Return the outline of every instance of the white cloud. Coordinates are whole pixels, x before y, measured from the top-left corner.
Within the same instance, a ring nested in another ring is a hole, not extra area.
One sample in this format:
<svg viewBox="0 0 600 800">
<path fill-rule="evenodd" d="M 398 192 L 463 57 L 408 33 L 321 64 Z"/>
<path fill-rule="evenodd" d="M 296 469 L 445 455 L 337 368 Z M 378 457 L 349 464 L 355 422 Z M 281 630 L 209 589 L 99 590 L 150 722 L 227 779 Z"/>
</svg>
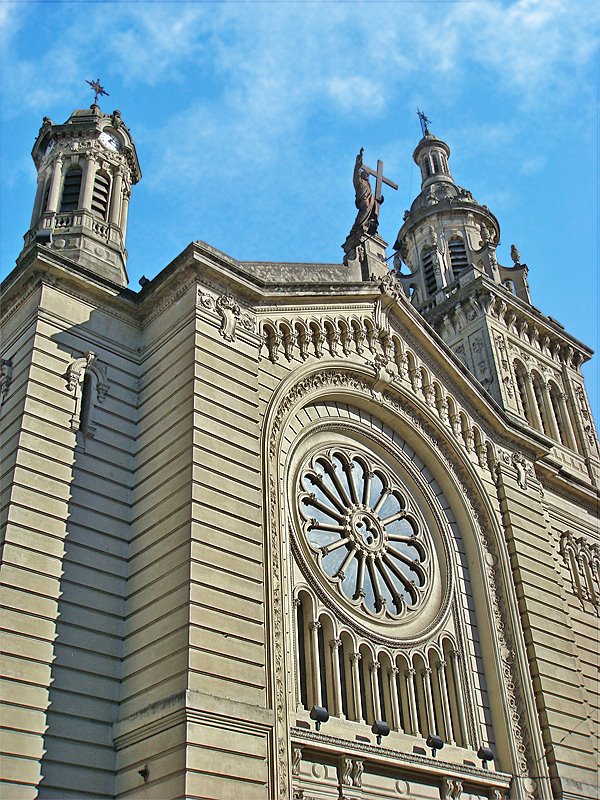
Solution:
<svg viewBox="0 0 600 800">
<path fill-rule="evenodd" d="M 384 94 L 380 85 L 362 76 L 338 76 L 326 80 L 326 87 L 331 97 L 341 110 L 347 112 L 360 107 L 363 114 L 370 116 L 375 115 L 382 111 L 385 103 Z"/>
</svg>

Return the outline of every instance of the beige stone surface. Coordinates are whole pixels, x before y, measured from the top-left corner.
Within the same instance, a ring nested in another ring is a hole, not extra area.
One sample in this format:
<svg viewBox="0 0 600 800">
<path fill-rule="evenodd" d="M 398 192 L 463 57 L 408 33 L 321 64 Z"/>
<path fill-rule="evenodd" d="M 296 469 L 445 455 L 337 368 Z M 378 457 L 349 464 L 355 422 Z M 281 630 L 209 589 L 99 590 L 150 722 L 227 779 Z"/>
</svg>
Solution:
<svg viewBox="0 0 600 800">
<path fill-rule="evenodd" d="M 2 287 L 1 475 L 3 668 L 0 795 L 11 798 L 90 796 L 101 798 L 278 800 L 339 798 L 586 800 L 597 797 L 599 536 L 597 515 L 599 455 L 579 368 L 591 352 L 531 306 L 523 272 L 498 265 L 493 241 L 479 248 L 480 223 L 497 226 L 490 213 L 433 170 L 400 232 L 402 238 L 414 229 L 415 300 L 392 275 L 355 283 L 361 265 L 244 265 L 198 241 L 134 296 L 111 265 L 89 260 L 89 228 L 73 234 L 79 245 L 65 255 L 34 243 L 35 231 L 53 224 L 53 212 L 36 220 L 16 271 Z M 370 494 L 354 498 L 344 469 L 327 483 L 325 460 L 337 452 L 355 460 L 353 481 L 368 461 L 371 488 L 387 474 L 405 504 L 401 517 L 412 527 L 392 570 L 365 567 L 373 597 L 397 581 L 408 600 L 413 579 L 422 595 L 411 610 L 394 612 L 392 595 L 372 614 L 367 593 L 348 596 L 326 559 L 360 552 L 372 566 L 382 551 L 354 528 L 361 513 L 373 532 L 391 525 Z M 432 226 L 438 243 L 462 237 L 468 267 L 439 267 L 434 294 L 425 279 Z M 446 151 L 435 137 L 419 144 L 418 162 Z M 446 741 L 434 760 L 424 739 L 435 729 Z M 331 718 L 316 733 L 311 706 L 326 705 Z M 370 728 L 378 716 L 393 729 L 378 745 Z M 482 743 L 492 747 L 494 759 L 484 771 L 476 752 Z M 452 204 L 424 202 L 430 188 L 453 196 Z M 313 275 L 310 295 L 294 286 L 295 275 Z M 550 403 L 557 386 L 565 397 L 564 417 Z M 80 266 L 119 277 L 116 283 L 100 282 Z M 323 512 L 327 518 L 318 544 L 310 540 Z M 303 490 L 316 523 L 297 505 Z M 518 363 L 527 364 L 525 386 L 517 385 Z M 416 532 L 428 543 L 423 551 L 413 549 Z M 97 134 L 104 116 L 86 121 Z M 314 475 L 307 465 L 320 454 Z"/>
</svg>

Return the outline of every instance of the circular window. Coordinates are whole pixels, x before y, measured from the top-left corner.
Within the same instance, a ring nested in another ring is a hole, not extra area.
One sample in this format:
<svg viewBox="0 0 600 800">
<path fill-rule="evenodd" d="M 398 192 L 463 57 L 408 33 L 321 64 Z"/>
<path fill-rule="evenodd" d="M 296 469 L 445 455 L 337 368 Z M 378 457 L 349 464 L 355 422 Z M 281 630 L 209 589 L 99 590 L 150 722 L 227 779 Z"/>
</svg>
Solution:
<svg viewBox="0 0 600 800">
<path fill-rule="evenodd" d="M 298 509 L 303 522 L 304 536 L 313 556 L 330 582 L 335 583 L 347 599 L 373 616 L 396 618 L 419 606 L 429 587 L 429 551 L 424 523 L 409 493 L 388 470 L 365 455 L 337 449 L 315 455 L 300 473 L 298 497 Z"/>
</svg>

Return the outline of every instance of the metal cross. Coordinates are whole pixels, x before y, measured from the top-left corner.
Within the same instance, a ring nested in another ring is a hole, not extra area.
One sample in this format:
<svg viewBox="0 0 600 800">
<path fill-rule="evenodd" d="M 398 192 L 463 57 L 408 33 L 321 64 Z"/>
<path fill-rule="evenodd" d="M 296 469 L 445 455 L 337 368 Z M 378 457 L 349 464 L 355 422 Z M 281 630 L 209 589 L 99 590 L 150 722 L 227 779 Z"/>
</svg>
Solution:
<svg viewBox="0 0 600 800">
<path fill-rule="evenodd" d="M 86 80 L 86 81 L 95 93 L 94 104 L 97 104 L 98 96 L 109 96 L 109 95 L 100 84 L 99 77 L 96 81 L 92 81 Z"/>
<path fill-rule="evenodd" d="M 429 133 L 428 129 L 428 125 L 432 121 L 426 117 L 425 113 L 421 111 L 417 108 L 417 114 L 419 118 L 421 126 L 423 137 Z"/>
<path fill-rule="evenodd" d="M 375 193 L 375 198 L 378 203 L 382 203 L 382 184 L 384 183 L 395 190 L 398 190 L 398 185 L 383 175 L 383 162 L 380 160 L 377 161 L 377 170 L 375 171 L 363 164 L 361 169 L 368 174 L 373 176 L 376 178 Z"/>
</svg>

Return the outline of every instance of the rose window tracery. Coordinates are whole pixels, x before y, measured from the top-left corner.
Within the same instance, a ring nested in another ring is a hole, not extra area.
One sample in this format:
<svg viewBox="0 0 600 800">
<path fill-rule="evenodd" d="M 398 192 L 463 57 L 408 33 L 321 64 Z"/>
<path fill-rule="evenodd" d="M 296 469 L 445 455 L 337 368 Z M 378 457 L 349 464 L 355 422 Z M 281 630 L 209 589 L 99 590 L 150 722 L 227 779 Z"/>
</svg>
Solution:
<svg viewBox="0 0 600 800">
<path fill-rule="evenodd" d="M 428 587 L 429 557 L 424 526 L 410 495 L 388 471 L 364 455 L 336 450 L 314 456 L 301 474 L 298 498 L 298 506 L 307 543 L 316 561 L 331 583 L 335 584 L 352 604 L 375 616 L 396 618 L 419 605 Z"/>
</svg>

